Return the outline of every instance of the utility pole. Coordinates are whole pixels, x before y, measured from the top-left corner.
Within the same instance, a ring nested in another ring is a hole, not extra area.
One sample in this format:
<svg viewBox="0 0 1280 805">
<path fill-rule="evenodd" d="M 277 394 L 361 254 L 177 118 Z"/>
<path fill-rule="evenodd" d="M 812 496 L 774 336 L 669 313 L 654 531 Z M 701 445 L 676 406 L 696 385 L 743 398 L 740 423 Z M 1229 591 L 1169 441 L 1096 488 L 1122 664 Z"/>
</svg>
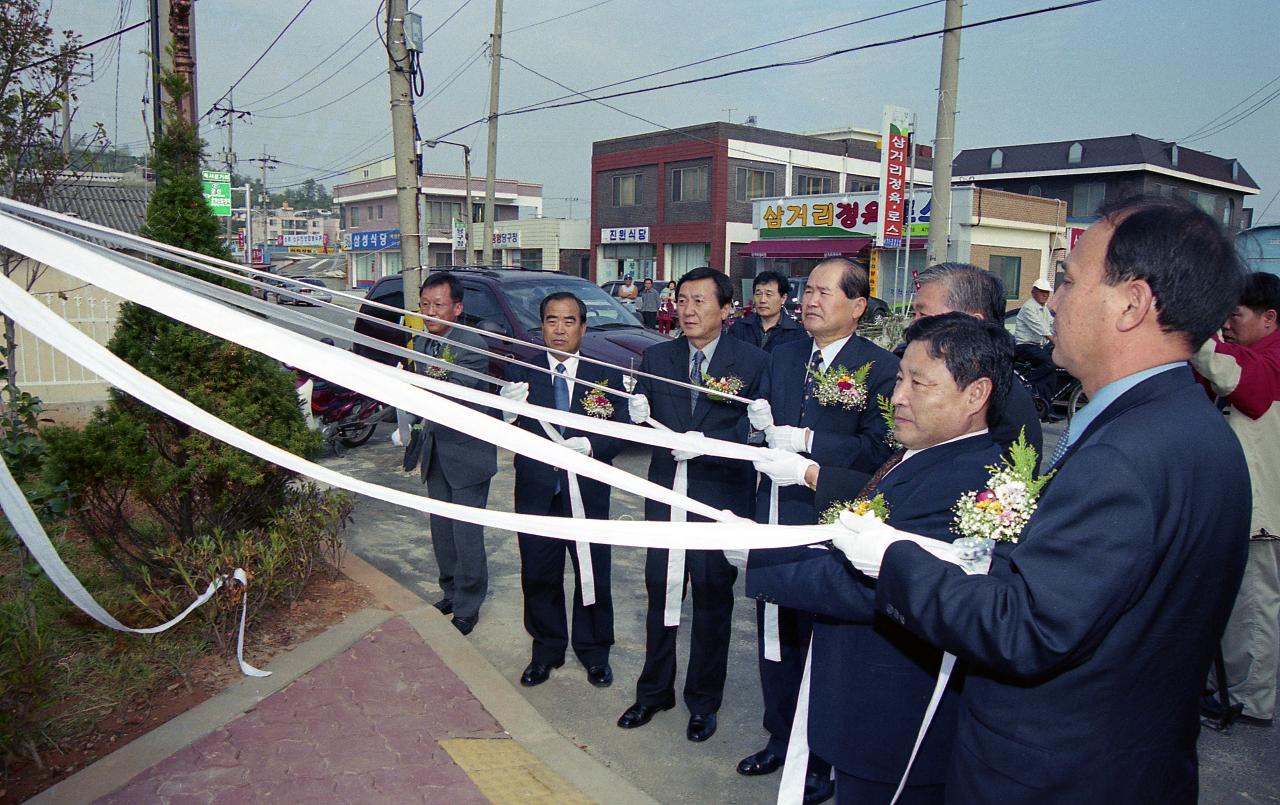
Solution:
<svg viewBox="0 0 1280 805">
<path fill-rule="evenodd" d="M 262 249 L 262 258 L 266 261 L 267 239 L 269 234 L 268 223 L 268 211 L 270 199 L 266 178 L 268 170 L 275 170 L 279 160 L 266 154 L 265 147 L 262 156 L 248 159 L 248 161 L 258 163 L 262 173 L 261 182 L 262 226 L 263 230 Z M 252 249 L 253 231 L 249 229 L 246 251 L 251 253 Z"/>
<path fill-rule="evenodd" d="M 198 121 L 196 86 L 195 27 L 194 0 L 150 0 L 151 68 L 153 107 L 153 131 L 156 138 L 161 134 L 165 109 L 174 99 L 169 97 L 161 80 L 163 71 L 171 71 L 185 78 L 190 87 L 178 110 L 179 115 L 194 127 Z"/>
<path fill-rule="evenodd" d="M 502 18 L 503 0 L 495 0 L 494 30 L 491 39 L 491 79 L 490 86 L 486 175 L 482 252 L 482 263 L 490 266 L 493 261 L 493 228 L 497 150 L 497 136 L 501 50 Z"/>
<path fill-rule="evenodd" d="M 224 113 L 227 131 L 227 145 L 224 155 L 224 160 L 229 176 L 235 171 L 236 159 L 233 142 L 233 125 L 235 117 L 233 96 L 229 91 L 227 100 L 229 111 Z M 234 204 L 233 213 L 227 217 L 227 237 L 228 247 L 229 249 L 234 237 Z"/>
<path fill-rule="evenodd" d="M 407 13 L 407 0 L 388 0 L 386 22 L 390 85 L 390 104 L 396 177 L 396 190 L 400 236 L 401 269 L 403 280 L 403 308 L 414 311 L 418 305 L 421 270 L 418 155 L 416 141 L 409 54 L 405 33 L 405 21 Z"/>
<path fill-rule="evenodd" d="M 960 48 L 960 27 L 962 23 L 963 0 L 946 0 L 942 54 L 933 159 L 932 204 L 927 255 L 928 264 L 945 261 L 947 257 L 951 216 L 951 184 Z"/>
<path fill-rule="evenodd" d="M 466 223 L 465 227 L 467 242 L 466 247 L 463 251 L 463 259 L 461 265 L 470 264 L 470 254 L 472 249 L 471 238 L 472 225 L 474 221 L 474 205 L 471 184 L 471 176 L 470 147 L 464 143 L 442 140 L 423 140 L 422 145 L 433 149 L 441 144 L 457 146 L 463 150 L 464 164 L 464 178 L 466 190 L 466 201 L 465 208 Z"/>
</svg>

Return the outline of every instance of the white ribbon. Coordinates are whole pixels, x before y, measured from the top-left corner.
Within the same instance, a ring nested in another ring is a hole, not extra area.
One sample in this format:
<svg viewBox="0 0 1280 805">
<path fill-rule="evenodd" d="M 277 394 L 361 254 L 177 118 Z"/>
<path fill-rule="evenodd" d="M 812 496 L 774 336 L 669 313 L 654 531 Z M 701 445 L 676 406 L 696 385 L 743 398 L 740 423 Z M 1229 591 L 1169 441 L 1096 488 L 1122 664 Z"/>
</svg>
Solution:
<svg viewBox="0 0 1280 805">
<path fill-rule="evenodd" d="M 765 661 L 781 662 L 781 653 L 778 605 L 773 603 L 764 603 L 761 637 L 764 657 Z M 768 525 L 777 525 L 778 521 L 779 497 L 779 489 L 777 484 L 769 481 L 770 488 L 769 495 Z"/>
<path fill-rule="evenodd" d="M 666 566 L 663 623 L 666 627 L 679 626 L 682 610 L 686 556 L 684 549 L 673 548 L 668 550 Z M 678 495 L 687 497 L 688 489 L 688 460 L 676 460 L 672 490 Z M 672 506 L 669 510 L 669 523 L 687 523 L 687 513 L 685 509 Z M 650 416 L 645 422 L 656 430 L 671 432 L 670 428 Z"/>
<path fill-rule="evenodd" d="M 596 603 L 594 571 L 590 549 L 590 542 L 579 540 L 574 542 L 579 570 L 579 577 L 583 606 L 590 606 Z M 577 474 L 568 471 L 567 478 L 571 515 L 575 519 L 585 519 L 585 513 Z M 557 444 L 563 445 L 566 440 L 556 429 L 545 421 L 540 421 L 539 424 L 550 439 Z"/>
<path fill-rule="evenodd" d="M 803 804 L 809 752 L 809 746 L 807 742 L 808 710 L 811 672 L 812 646 L 812 635 L 807 651 L 787 748 L 777 799 L 778 805 L 799 805 Z"/>
<path fill-rule="evenodd" d="M 60 557 L 2 457 L 0 457 L 0 506 L 21 540 L 52 582 L 66 598 L 88 615 L 110 629 L 135 634 L 156 634 L 166 631 L 181 622 L 194 610 L 208 601 L 227 579 L 225 575 L 217 575 L 202 593 L 178 615 L 165 623 L 152 627 L 136 628 L 125 626 L 104 609 L 83 586 Z M 255 668 L 243 660 L 243 646 L 248 580 L 244 570 L 237 568 L 232 577 L 243 586 L 242 608 L 237 646 L 237 659 L 243 674 L 263 678 L 271 673 Z"/>
</svg>

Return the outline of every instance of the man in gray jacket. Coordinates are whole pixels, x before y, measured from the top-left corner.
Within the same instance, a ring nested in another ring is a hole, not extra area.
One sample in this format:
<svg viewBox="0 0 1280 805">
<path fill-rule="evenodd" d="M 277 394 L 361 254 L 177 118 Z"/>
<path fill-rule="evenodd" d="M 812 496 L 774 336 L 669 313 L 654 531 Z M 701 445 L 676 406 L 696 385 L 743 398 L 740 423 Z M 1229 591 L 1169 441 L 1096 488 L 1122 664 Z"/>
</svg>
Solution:
<svg viewBox="0 0 1280 805">
<path fill-rule="evenodd" d="M 405 451 L 404 467 L 407 472 L 418 465 L 432 499 L 481 508 L 486 507 L 490 481 L 496 470 L 496 447 L 489 442 L 431 421 L 422 421 Z M 487 566 L 482 526 L 432 514 L 430 518 L 430 529 L 443 597 L 433 605 L 445 615 L 453 614 L 452 623 L 463 635 L 469 634 L 477 623 L 479 610 L 487 591 Z M 452 327 L 463 310 L 463 289 L 459 280 L 448 272 L 432 272 L 420 288 L 420 312 L 428 318 L 425 335 L 414 338 L 414 349 L 427 355 L 477 372 L 488 373 L 488 357 L 467 347 L 486 349 L 482 336 Z M 444 371 L 446 381 L 491 392 L 489 384 L 454 371 L 442 370 L 424 361 L 415 366 L 419 374 L 438 374 Z"/>
</svg>

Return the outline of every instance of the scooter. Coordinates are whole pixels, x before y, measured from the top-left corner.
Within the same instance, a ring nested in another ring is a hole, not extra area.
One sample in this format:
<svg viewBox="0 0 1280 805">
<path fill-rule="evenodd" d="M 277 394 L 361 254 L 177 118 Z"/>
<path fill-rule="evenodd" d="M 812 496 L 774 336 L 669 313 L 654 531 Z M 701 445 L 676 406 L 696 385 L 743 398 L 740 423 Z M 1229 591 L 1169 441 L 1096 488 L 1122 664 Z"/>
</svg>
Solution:
<svg viewBox="0 0 1280 805">
<path fill-rule="evenodd" d="M 356 447 L 364 444 L 371 438 L 383 414 L 390 406 L 295 368 L 297 394 L 303 404 L 303 410 L 309 427 L 320 431 L 327 446 L 332 447 L 335 453 L 340 454 L 342 447 Z"/>
</svg>

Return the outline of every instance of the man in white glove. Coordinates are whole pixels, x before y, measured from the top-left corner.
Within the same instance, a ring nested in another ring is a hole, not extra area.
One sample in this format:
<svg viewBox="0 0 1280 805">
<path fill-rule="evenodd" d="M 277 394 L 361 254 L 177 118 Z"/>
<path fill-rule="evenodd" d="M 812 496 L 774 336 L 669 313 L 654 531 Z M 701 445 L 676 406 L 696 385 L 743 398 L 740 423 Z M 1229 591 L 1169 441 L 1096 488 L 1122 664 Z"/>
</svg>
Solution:
<svg viewBox="0 0 1280 805">
<path fill-rule="evenodd" d="M 508 381 L 501 386 L 499 390 L 499 395 L 506 399 L 517 402 L 523 402 L 527 400 L 530 385 L 526 382 L 516 382 Z M 513 423 L 516 419 L 518 415 L 513 412 L 503 410 L 502 414 L 503 418 L 507 423 Z"/>
<path fill-rule="evenodd" d="M 563 666 L 570 643 L 586 670 L 589 683 L 605 688 L 613 681 L 608 657 L 613 640 L 613 616 L 610 583 L 610 550 L 608 545 L 590 544 L 588 562 L 583 562 L 575 542 L 522 533 L 518 534 L 525 624 L 532 641 L 531 659 L 520 678 L 521 685 L 534 686 L 546 681 L 553 669 Z M 539 361 L 548 371 L 538 371 L 513 364 L 507 366 L 507 380 L 499 392 L 506 398 L 586 416 L 585 397 L 592 396 L 592 416 L 625 421 L 623 398 L 606 394 L 607 410 L 594 404 L 598 391 L 586 383 L 621 391 L 623 378 L 619 370 L 580 360 L 579 349 L 586 327 L 587 312 L 582 302 L 568 292 L 555 292 L 543 300 L 540 310 L 544 343 L 553 351 Z M 518 453 L 515 457 L 515 511 L 519 514 L 573 516 L 571 481 L 564 469 Z M 528 416 L 519 416 L 516 425 L 543 438 L 552 439 L 579 453 L 609 464 L 622 448 L 622 441 L 569 427 L 561 428 Z M 608 520 L 611 488 L 579 474 L 574 480 L 579 486 L 583 517 Z M 565 551 L 574 555 L 575 589 L 571 636 L 564 591 Z M 595 603 L 584 603 L 583 579 L 590 579 L 594 585 Z"/>
<path fill-rule="evenodd" d="M 876 397 L 891 395 L 898 361 L 893 355 L 855 334 L 869 295 L 869 280 L 865 269 L 841 257 L 821 261 L 811 272 L 800 302 L 802 322 L 810 337 L 779 344 L 771 350 L 769 392 L 749 409 L 753 425 L 764 431 L 769 448 L 798 454 L 825 467 L 853 467 L 870 474 L 887 458 L 886 426 L 879 416 Z M 773 604 L 758 606 L 760 668 L 764 701 L 764 726 L 771 736 L 766 747 L 739 762 L 738 772 L 752 777 L 777 771 L 785 757 L 811 629 L 811 617 L 787 608 L 776 609 L 778 631 L 773 630 Z M 802 481 L 801 463 L 789 464 L 774 458 L 768 471 L 761 468 L 772 480 L 760 484 L 756 502 L 756 520 L 769 523 L 771 511 L 776 511 L 776 522 L 786 525 L 809 525 L 818 522 L 813 493 Z M 864 405 L 848 405 L 830 394 L 838 373 L 853 373 L 868 363 Z M 817 802 L 830 795 L 829 767 L 820 758 L 810 764 L 805 799 Z M 765 648 L 779 646 L 781 661 L 767 660 Z M 784 483 L 772 481 L 774 471 Z"/>
<path fill-rule="evenodd" d="M 752 399 L 762 395 L 767 373 L 767 354 L 748 343 L 721 335 L 721 324 L 731 308 L 733 286 L 726 274 L 703 266 L 687 273 L 678 281 L 676 299 L 682 337 L 649 347 L 642 358 L 637 386 L 629 407 L 632 420 L 638 423 L 651 418 L 675 433 L 704 433 L 709 437 L 745 443 L 750 431 L 745 405 L 716 399 L 686 385 L 703 386 L 708 379 L 741 383 L 738 394 Z M 683 700 L 690 714 L 685 738 L 696 743 L 706 740 L 717 730 L 716 715 L 722 700 L 730 639 L 736 570 L 719 550 L 687 550 L 682 564 L 671 565 L 673 589 L 691 591 L 694 633 L 683 688 Z M 637 682 L 635 700 L 616 722 L 623 728 L 638 728 L 648 723 L 657 713 L 675 706 L 677 677 L 676 650 L 678 625 L 668 625 L 681 600 L 667 601 L 669 551 L 650 548 L 645 565 L 647 604 L 644 665 Z M 748 462 L 701 456 L 693 450 L 653 448 L 647 478 L 672 489 L 680 466 L 687 481 L 688 497 L 745 517 L 750 514 L 755 475 Z M 646 499 L 645 514 L 648 521 L 668 521 L 672 516 L 669 507 Z M 681 386 L 654 380 L 654 376 L 686 384 Z"/>
<path fill-rule="evenodd" d="M 766 452 L 767 458 L 755 461 L 754 466 L 757 471 L 769 478 L 771 482 L 780 487 L 802 485 L 812 488 L 816 482 L 818 463 L 810 459 L 789 450 L 771 449 Z"/>
</svg>

